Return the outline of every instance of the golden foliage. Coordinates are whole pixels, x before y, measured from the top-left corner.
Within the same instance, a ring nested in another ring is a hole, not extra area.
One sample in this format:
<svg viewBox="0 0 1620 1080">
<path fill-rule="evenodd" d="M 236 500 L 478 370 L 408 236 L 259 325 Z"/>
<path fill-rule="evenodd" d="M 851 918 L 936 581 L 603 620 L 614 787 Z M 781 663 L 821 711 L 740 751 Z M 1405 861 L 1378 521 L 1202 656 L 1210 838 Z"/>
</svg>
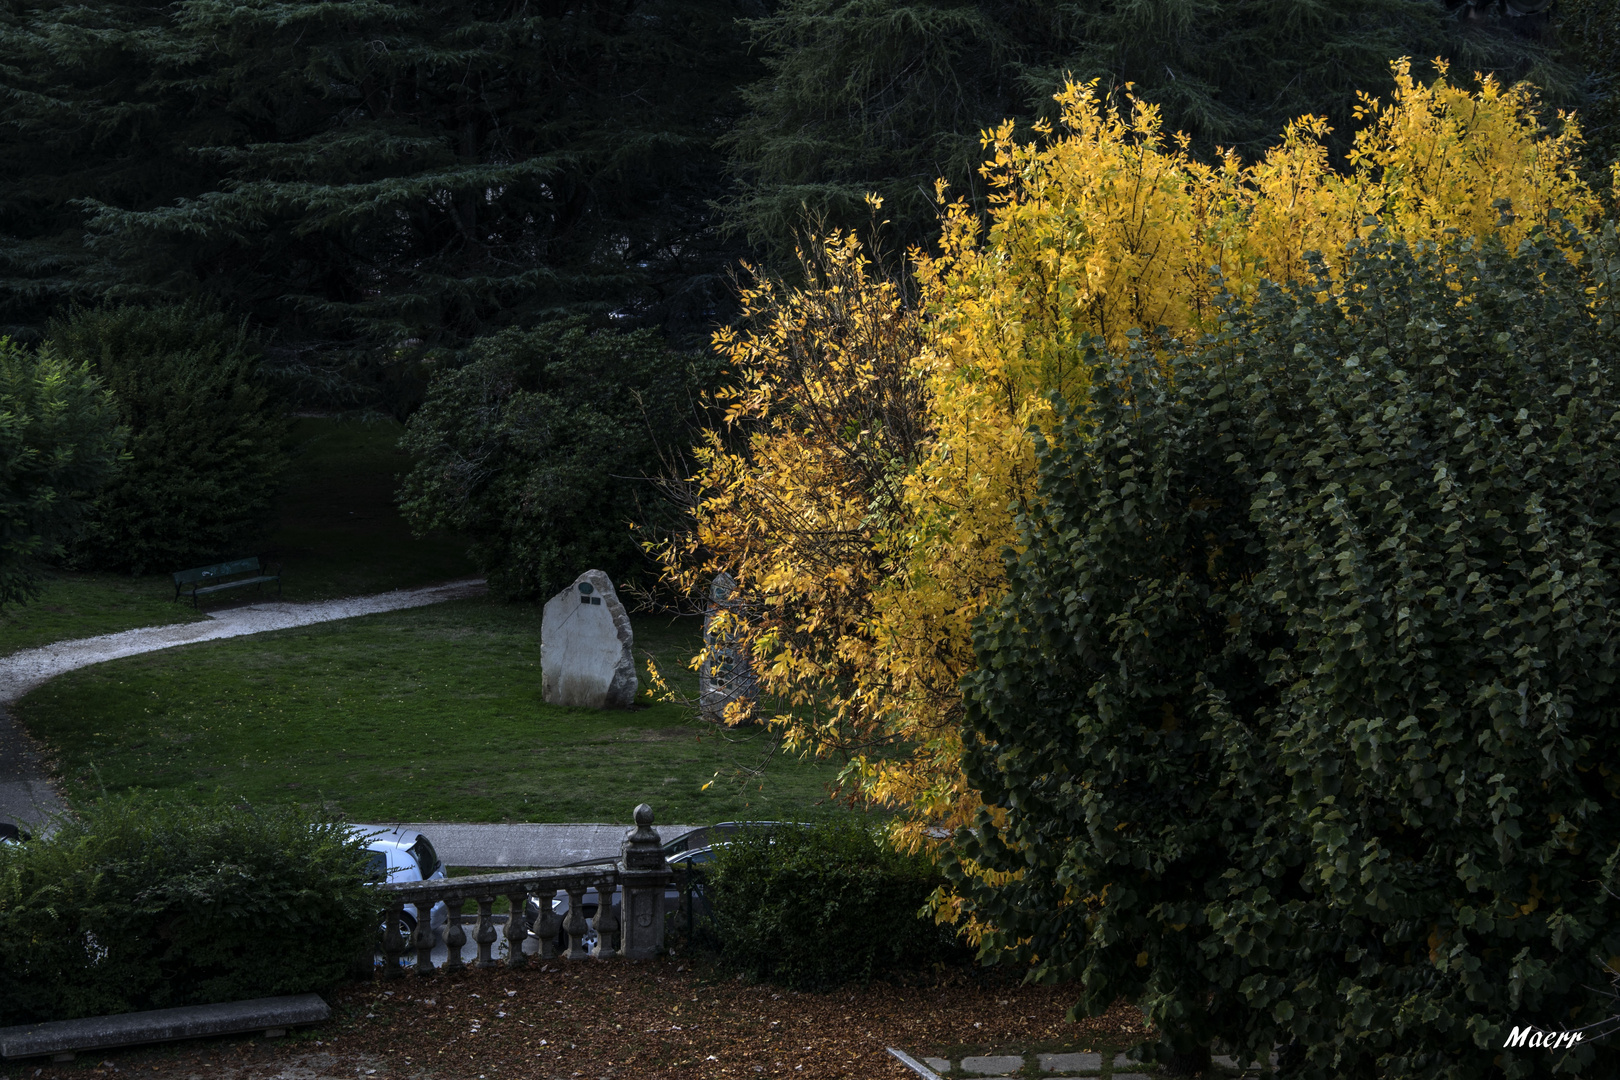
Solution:
<svg viewBox="0 0 1620 1080">
<path fill-rule="evenodd" d="M 772 719 L 798 748 L 853 753 L 850 773 L 866 796 L 902 811 L 896 837 L 909 845 L 927 843 L 930 829 L 968 824 L 979 805 L 960 775 L 959 681 L 972 667 L 971 622 L 1004 591 L 1003 552 L 1016 541 L 1015 519 L 1033 494 L 1034 458 L 1028 431 L 1047 423 L 1053 393 L 1075 402 L 1086 395 L 1094 342 L 1119 347 L 1137 333 L 1162 351 L 1210 327 L 1221 289 L 1243 298 L 1263 280 L 1299 280 L 1313 251 L 1331 269 L 1347 243 L 1380 227 L 1405 240 L 1443 245 L 1455 236 L 1496 234 L 1510 246 L 1560 216 L 1582 230 L 1594 225 L 1600 204 L 1576 173 L 1580 134 L 1568 116 L 1553 133 L 1539 127 L 1528 87 L 1418 85 L 1401 61 L 1389 101 L 1363 100 L 1348 171 L 1335 171 L 1323 146 L 1324 120 L 1301 117 L 1260 162 L 1193 160 L 1183 139 L 1164 137 L 1155 107 L 1127 99 L 1125 112 L 1100 99 L 1093 84 L 1061 93 L 1062 129 L 1021 145 L 1008 124 L 987 136 L 986 178 L 994 195 L 987 223 L 958 201 L 944 211 L 939 255 L 915 254 L 921 309 L 908 306 L 897 285 L 877 279 L 851 236 L 834 236 L 806 257 L 807 287 L 789 291 L 758 284 L 744 295 L 745 328 L 716 335 L 740 382 L 728 399 L 728 431 L 710 432 L 702 449 L 694 533 L 663 552 L 672 574 L 690 585 L 721 568 L 733 572 L 752 601 L 746 627 L 765 691 L 783 705 Z"/>
<path fill-rule="evenodd" d="M 699 499 L 693 507 L 693 529 L 661 550 L 669 576 L 690 594 L 702 591 L 711 575 L 724 568 L 735 576 L 745 602 L 717 612 L 712 627 L 720 638 L 740 637 L 751 648 L 762 691 L 783 707 L 777 722 L 790 749 L 867 753 L 877 744 L 861 690 L 874 663 L 868 631 L 874 617 L 872 602 L 891 561 L 884 545 L 895 515 L 903 511 L 902 480 L 918 464 L 927 442 L 927 414 L 914 366 L 921 347 L 920 323 L 893 283 L 877 279 L 854 236 L 835 236 L 802 258 L 807 287 L 787 291 L 760 277 L 742 291 L 742 325 L 716 334 L 715 347 L 728 358 L 734 381 L 720 396 L 726 428 L 708 432 L 697 450 Z M 746 711 L 727 710 L 733 723 L 749 718 Z"/>
</svg>

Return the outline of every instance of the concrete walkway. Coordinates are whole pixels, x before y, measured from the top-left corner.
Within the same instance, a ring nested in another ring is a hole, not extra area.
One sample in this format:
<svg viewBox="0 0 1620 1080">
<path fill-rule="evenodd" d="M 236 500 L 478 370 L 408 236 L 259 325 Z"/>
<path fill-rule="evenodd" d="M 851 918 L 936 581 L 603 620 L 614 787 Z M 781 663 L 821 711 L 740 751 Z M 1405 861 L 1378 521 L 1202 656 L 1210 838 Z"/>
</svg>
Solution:
<svg viewBox="0 0 1620 1080">
<path fill-rule="evenodd" d="M 57 643 L 0 658 L 0 820 L 35 824 L 64 807 L 50 783 L 43 761 L 26 736 L 8 717 L 5 706 L 57 675 L 97 663 L 183 645 L 248 635 L 427 605 L 485 593 L 484 579 L 470 579 L 424 588 L 401 590 L 370 596 L 302 604 L 279 602 L 261 603 L 209 613 L 207 621 L 145 628 Z"/>
</svg>

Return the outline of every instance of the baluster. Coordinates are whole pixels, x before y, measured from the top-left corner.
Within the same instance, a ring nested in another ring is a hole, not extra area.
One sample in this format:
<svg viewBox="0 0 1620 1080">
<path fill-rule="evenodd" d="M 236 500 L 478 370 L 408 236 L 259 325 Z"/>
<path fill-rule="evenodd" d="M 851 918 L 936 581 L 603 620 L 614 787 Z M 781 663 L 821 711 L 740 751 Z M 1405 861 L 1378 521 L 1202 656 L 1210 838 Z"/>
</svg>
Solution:
<svg viewBox="0 0 1620 1080">
<path fill-rule="evenodd" d="M 569 899 L 569 910 L 563 925 L 568 935 L 566 957 L 570 959 L 583 959 L 589 956 L 584 946 L 584 938 L 587 928 L 586 919 L 583 911 L 585 890 L 583 886 L 565 888 Z"/>
<path fill-rule="evenodd" d="M 418 913 L 418 920 L 413 937 L 413 943 L 417 954 L 416 973 L 419 977 L 427 977 L 433 974 L 432 952 L 434 945 L 432 922 L 433 901 L 430 896 L 416 902 Z"/>
<path fill-rule="evenodd" d="M 522 967 L 526 959 L 522 948 L 527 935 L 524 919 L 527 893 L 519 886 L 514 886 L 506 893 L 510 912 L 506 934 L 507 950 L 506 963 L 509 968 Z"/>
<path fill-rule="evenodd" d="M 400 924 L 403 917 L 403 903 L 396 902 L 390 904 L 386 910 L 383 937 L 384 968 L 383 975 L 385 979 L 397 978 L 400 974 L 400 959 L 405 947 L 405 943 L 400 932 Z"/>
<path fill-rule="evenodd" d="M 595 924 L 598 940 L 592 955 L 599 959 L 611 958 L 617 954 L 618 944 L 615 940 L 619 930 L 619 919 L 614 912 L 612 905 L 616 886 L 610 884 L 598 885 L 599 904 Z"/>
<path fill-rule="evenodd" d="M 543 959 L 556 958 L 555 940 L 562 923 L 551 907 L 557 890 L 541 886 L 534 895 L 538 903 L 538 912 L 534 928 L 539 947 L 538 956 Z"/>
<path fill-rule="evenodd" d="M 462 951 L 466 942 L 466 933 L 462 924 L 465 897 L 453 896 L 446 899 L 449 912 L 446 933 L 447 957 L 444 968 L 447 973 L 461 970 L 463 966 Z"/>
<path fill-rule="evenodd" d="M 478 945 L 478 958 L 475 966 L 481 969 L 494 968 L 499 963 L 491 956 L 491 948 L 497 936 L 492 913 L 494 896 L 479 896 L 477 900 L 479 910 L 475 939 Z"/>
</svg>

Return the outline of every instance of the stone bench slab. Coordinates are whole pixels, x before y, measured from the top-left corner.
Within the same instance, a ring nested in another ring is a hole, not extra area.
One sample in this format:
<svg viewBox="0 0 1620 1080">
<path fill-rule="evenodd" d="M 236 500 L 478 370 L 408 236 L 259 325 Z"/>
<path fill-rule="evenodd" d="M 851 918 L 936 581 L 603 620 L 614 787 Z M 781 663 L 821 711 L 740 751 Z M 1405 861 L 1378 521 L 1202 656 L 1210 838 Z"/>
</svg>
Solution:
<svg viewBox="0 0 1620 1080">
<path fill-rule="evenodd" d="M 218 1035 L 260 1031 L 282 1035 L 288 1028 L 322 1022 L 330 1017 L 330 1009 L 317 993 L 145 1011 L 0 1028 L 0 1058 L 14 1059 L 47 1055 L 69 1055 L 76 1052 Z"/>
</svg>

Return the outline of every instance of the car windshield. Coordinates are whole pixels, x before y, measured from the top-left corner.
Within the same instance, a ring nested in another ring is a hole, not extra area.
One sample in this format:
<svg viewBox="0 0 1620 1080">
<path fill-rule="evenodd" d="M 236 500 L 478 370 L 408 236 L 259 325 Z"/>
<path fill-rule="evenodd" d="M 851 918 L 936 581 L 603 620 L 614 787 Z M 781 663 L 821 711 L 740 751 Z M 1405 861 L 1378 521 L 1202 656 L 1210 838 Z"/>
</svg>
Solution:
<svg viewBox="0 0 1620 1080">
<path fill-rule="evenodd" d="M 427 880 L 439 869 L 439 861 L 435 851 L 431 844 L 425 836 L 419 836 L 409 850 L 415 859 L 422 879 Z"/>
<path fill-rule="evenodd" d="M 694 847 L 703 846 L 708 829 L 699 827 L 663 845 L 662 849 L 666 858 L 686 851 Z"/>
<path fill-rule="evenodd" d="M 384 852 L 372 850 L 368 851 L 367 876 L 373 878 L 386 881 L 388 877 L 388 870 L 387 857 Z"/>
</svg>

